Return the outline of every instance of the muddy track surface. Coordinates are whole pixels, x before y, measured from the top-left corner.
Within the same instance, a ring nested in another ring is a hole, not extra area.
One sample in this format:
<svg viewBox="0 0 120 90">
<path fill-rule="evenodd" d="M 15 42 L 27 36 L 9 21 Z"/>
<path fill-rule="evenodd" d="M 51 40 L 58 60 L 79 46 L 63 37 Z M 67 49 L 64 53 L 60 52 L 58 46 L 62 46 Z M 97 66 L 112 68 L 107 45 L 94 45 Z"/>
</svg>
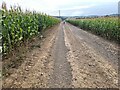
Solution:
<svg viewBox="0 0 120 90">
<path fill-rule="evenodd" d="M 3 87 L 6 88 L 16 88 L 14 87 L 21 88 L 31 88 L 29 87 L 36 88 L 94 88 L 98 87 L 103 88 L 117 88 L 118 86 L 118 54 L 119 46 L 116 44 L 105 40 L 97 36 L 80 29 L 70 24 L 66 23 L 67 24 L 59 23 L 61 24 L 57 26 L 52 28 L 47 32 L 46 36 L 47 37 L 42 40 L 42 42 L 38 40 L 33 44 L 40 43 L 41 47 L 40 48 L 36 47 L 28 52 L 25 53 L 24 61 L 17 69 L 13 68 L 13 73 L 8 77 L 4 77 L 3 80 Z"/>
</svg>

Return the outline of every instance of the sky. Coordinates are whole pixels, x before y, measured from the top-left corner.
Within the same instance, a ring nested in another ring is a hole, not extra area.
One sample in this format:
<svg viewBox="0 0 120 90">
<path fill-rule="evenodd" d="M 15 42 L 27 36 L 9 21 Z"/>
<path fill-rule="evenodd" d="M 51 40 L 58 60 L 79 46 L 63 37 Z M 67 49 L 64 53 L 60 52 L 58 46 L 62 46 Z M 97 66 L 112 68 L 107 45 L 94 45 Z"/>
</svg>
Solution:
<svg viewBox="0 0 120 90">
<path fill-rule="evenodd" d="M 56 16 L 58 16 L 59 14 L 59 9 L 60 11 L 60 15 L 62 16 L 79 16 L 96 15 L 101 15 L 114 14 L 118 13 L 118 4 L 119 0 L 4 0 L 0 0 L 0 5 L 1 5 L 3 1 L 6 2 L 8 9 L 12 4 L 12 6 L 17 5 L 22 6 L 20 7 L 24 10 L 27 9 L 32 11 L 34 10 L 38 12 L 43 12 L 49 15 Z"/>
</svg>

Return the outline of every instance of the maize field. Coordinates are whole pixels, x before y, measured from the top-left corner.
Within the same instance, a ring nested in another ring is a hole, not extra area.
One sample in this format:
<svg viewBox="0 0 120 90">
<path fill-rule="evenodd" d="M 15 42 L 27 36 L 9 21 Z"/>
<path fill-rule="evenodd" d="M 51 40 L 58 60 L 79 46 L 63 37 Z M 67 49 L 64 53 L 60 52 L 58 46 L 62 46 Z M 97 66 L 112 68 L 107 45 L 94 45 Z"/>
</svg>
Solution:
<svg viewBox="0 0 120 90">
<path fill-rule="evenodd" d="M 118 23 L 118 17 L 103 17 L 99 18 L 96 18 L 92 19 L 94 18 L 90 19 L 73 19 L 67 20 L 68 22 L 76 26 L 80 27 L 80 28 L 85 30 L 88 31 L 89 31 L 100 36 L 110 40 L 120 41 L 120 29 Z"/>
<path fill-rule="evenodd" d="M 0 10 L 0 54 L 2 54 L 2 12 Z"/>
<path fill-rule="evenodd" d="M 40 34 L 41 35 L 43 31 L 47 28 L 59 23 L 60 21 L 59 19 L 52 17 L 48 15 L 42 13 L 38 13 L 34 11 L 32 12 L 31 12 L 27 10 L 24 12 L 20 9 L 22 8 L 18 6 L 16 7 L 11 7 L 11 9 L 9 10 L 6 9 L 6 4 L 3 4 L 2 7 L 2 41 L 3 39 L 2 46 L 3 47 L 2 50 L 3 54 L 4 54 L 11 51 L 16 45 L 18 45 L 19 42 L 29 39 L 36 35 Z"/>
</svg>

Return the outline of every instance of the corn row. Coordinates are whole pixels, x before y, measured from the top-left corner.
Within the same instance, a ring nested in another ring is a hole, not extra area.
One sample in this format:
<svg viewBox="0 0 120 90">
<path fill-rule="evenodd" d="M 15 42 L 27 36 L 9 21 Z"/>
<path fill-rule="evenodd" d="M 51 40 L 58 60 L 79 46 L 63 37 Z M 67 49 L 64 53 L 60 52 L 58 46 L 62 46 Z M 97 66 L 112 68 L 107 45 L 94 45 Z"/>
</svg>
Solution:
<svg viewBox="0 0 120 90">
<path fill-rule="evenodd" d="M 74 19 L 68 20 L 68 22 L 76 26 L 80 27 L 80 28 L 85 30 L 90 31 L 107 39 L 112 40 L 119 41 L 120 39 L 120 28 L 117 26 L 119 26 L 118 23 L 118 18 L 116 17 L 103 17 L 105 18 L 101 18 L 87 19 Z"/>
<path fill-rule="evenodd" d="M 9 51 L 11 50 L 21 41 L 25 41 L 23 40 L 29 39 L 38 34 L 42 34 L 42 31 L 43 33 L 45 29 L 59 23 L 60 21 L 59 19 L 55 18 L 52 17 L 45 14 L 37 13 L 35 11 L 33 12 L 27 11 L 23 12 L 20 7 L 15 7 L 14 9 L 12 6 L 10 10 L 8 10 L 6 9 L 6 5 L 2 5 L 2 15 L 3 13 L 2 18 L 2 36 L 3 44 L 2 42 L 3 46 L 2 44 L 3 49 L 3 53 L 11 52 Z"/>
</svg>

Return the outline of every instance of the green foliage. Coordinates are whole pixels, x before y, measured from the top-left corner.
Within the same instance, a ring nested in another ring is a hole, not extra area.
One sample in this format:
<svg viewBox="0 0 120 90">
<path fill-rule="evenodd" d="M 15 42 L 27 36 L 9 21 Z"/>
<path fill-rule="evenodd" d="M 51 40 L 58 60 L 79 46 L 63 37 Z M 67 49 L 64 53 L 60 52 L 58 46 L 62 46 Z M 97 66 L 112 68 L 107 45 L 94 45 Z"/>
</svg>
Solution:
<svg viewBox="0 0 120 90">
<path fill-rule="evenodd" d="M 2 52 L 2 22 L 1 24 L 2 20 L 2 11 L 0 9 L 0 55 Z"/>
<path fill-rule="evenodd" d="M 42 31 L 43 33 L 45 29 L 59 23 L 60 21 L 59 19 L 55 18 L 52 17 L 47 15 L 34 12 L 30 12 L 26 10 L 26 12 L 23 12 L 20 7 L 11 8 L 10 10 L 7 10 L 5 5 L 3 5 L 2 14 L 3 12 L 2 21 L 2 32 L 3 48 L 3 53 L 11 52 L 9 51 L 11 50 L 21 41 L 25 41 L 23 40 L 29 39 L 38 34 L 42 34 Z"/>
<path fill-rule="evenodd" d="M 88 19 L 77 19 L 79 20 L 76 19 L 72 20 L 68 20 L 68 22 L 72 24 L 81 28 L 81 29 L 88 30 L 94 33 L 110 40 L 112 39 L 113 40 L 119 41 L 120 39 L 120 28 L 117 26 L 119 26 L 118 23 L 118 18 L 116 17 L 104 17 L 106 18 L 102 18 Z"/>
</svg>

